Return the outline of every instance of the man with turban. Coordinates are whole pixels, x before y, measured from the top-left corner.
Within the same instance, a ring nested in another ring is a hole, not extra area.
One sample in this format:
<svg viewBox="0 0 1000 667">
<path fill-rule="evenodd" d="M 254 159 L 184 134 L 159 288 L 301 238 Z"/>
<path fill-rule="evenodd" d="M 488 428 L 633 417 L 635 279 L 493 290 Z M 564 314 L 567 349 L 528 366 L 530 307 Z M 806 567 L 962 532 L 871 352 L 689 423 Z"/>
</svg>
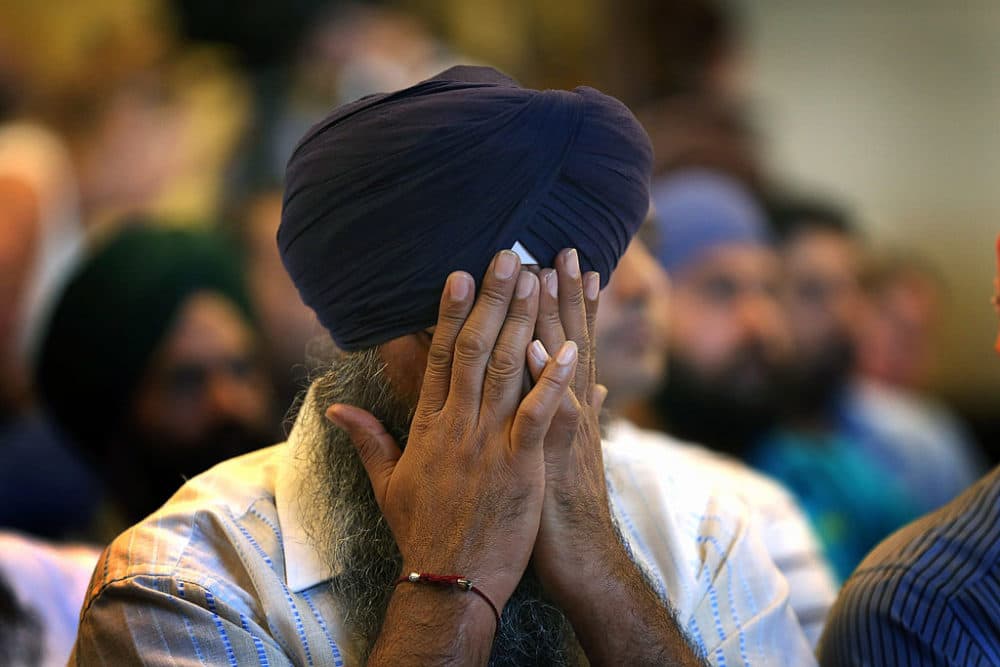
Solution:
<svg viewBox="0 0 1000 667">
<path fill-rule="evenodd" d="M 656 236 L 651 249 L 671 279 L 671 322 L 666 380 L 651 404 L 648 423 L 654 423 L 678 438 L 699 442 L 722 452 L 744 456 L 748 446 L 775 424 L 780 399 L 779 372 L 787 356 L 788 338 L 784 319 L 775 293 L 780 276 L 777 256 L 771 245 L 763 209 L 743 183 L 720 171 L 701 168 L 685 168 L 657 180 L 652 189 Z"/>
<path fill-rule="evenodd" d="M 99 244 L 77 269 L 56 304 L 41 344 L 36 378 L 42 402 L 58 426 L 81 451 L 105 483 L 109 502 L 91 530 L 91 536 L 105 542 L 164 503 L 186 479 L 229 457 L 255 450 L 273 438 L 270 390 L 264 374 L 249 303 L 233 251 L 208 233 L 162 228 L 135 221 Z"/>
<path fill-rule="evenodd" d="M 335 110 L 304 137 L 289 162 L 279 248 L 299 292 L 330 333 L 338 349 L 328 368 L 313 382 L 287 443 L 228 462 L 190 481 L 167 506 L 120 537 L 103 555 L 82 612 L 76 662 L 254 664 L 703 664 L 699 652 L 716 664 L 810 664 L 812 657 L 787 602 L 787 585 L 763 551 L 749 511 L 737 498 L 713 494 L 694 479 L 660 481 L 655 451 L 602 450 L 597 417 L 605 390 L 596 384 L 591 330 L 599 292 L 647 212 L 651 151 L 644 131 L 624 105 L 594 90 L 536 91 L 523 88 L 491 69 L 459 67 L 400 92 L 370 96 Z"/>
</svg>

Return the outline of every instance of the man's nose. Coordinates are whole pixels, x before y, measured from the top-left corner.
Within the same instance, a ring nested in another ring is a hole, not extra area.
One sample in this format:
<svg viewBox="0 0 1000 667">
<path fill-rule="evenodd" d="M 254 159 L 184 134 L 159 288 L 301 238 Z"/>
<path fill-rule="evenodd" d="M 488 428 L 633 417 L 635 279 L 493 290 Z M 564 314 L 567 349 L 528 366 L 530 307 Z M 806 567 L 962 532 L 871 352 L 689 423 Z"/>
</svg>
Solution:
<svg viewBox="0 0 1000 667">
<path fill-rule="evenodd" d="M 775 299 L 763 291 L 755 291 L 745 295 L 740 304 L 740 323 L 747 336 L 761 340 L 767 340 L 774 336 L 780 324 L 779 320 L 780 316 L 779 307 Z"/>
<path fill-rule="evenodd" d="M 209 376 L 205 395 L 206 411 L 216 416 L 223 417 L 241 417 L 246 411 L 246 397 L 249 390 L 247 386 L 248 379 L 236 376 L 227 370 L 216 369 Z"/>
</svg>

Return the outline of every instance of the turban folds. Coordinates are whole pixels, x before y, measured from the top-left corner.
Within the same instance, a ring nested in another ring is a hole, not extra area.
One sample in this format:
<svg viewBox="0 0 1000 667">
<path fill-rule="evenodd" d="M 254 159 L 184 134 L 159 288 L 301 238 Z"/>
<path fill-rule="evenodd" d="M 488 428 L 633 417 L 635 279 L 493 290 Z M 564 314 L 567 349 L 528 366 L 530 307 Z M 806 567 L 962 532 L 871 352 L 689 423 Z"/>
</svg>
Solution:
<svg viewBox="0 0 1000 667">
<path fill-rule="evenodd" d="M 644 130 L 623 104 L 589 87 L 566 91 L 524 89 L 494 69 L 460 66 L 400 92 L 369 96 L 337 109 L 306 133 L 289 161 L 278 245 L 285 265 L 301 295 L 342 349 L 353 351 L 434 325 L 443 282 L 451 271 L 464 270 L 480 279 L 495 253 L 519 242 L 543 265 L 550 265 L 561 248 L 577 247 L 583 270 L 599 271 L 604 285 L 648 211 L 652 150 Z"/>
<path fill-rule="evenodd" d="M 228 298 L 250 322 L 254 319 L 237 256 L 221 239 L 207 233 L 132 223 L 106 240 L 81 262 L 56 304 L 42 340 L 36 376 L 40 396 L 58 423 L 77 443 L 90 450 L 104 446 L 106 436 L 120 428 L 134 398 L 134 394 L 182 305 L 196 292 L 211 291 Z"/>
</svg>

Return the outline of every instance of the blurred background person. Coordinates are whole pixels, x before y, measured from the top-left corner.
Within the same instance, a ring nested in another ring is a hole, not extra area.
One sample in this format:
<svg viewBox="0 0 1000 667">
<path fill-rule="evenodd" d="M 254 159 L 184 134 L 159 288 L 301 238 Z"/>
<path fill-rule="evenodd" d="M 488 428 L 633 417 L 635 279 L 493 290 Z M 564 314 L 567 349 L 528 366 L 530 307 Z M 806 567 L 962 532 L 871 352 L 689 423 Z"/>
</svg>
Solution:
<svg viewBox="0 0 1000 667">
<path fill-rule="evenodd" d="M 686 443 L 656 431 L 641 429 L 621 415 L 629 405 L 648 399 L 658 388 L 667 365 L 669 331 L 671 324 L 668 278 L 647 250 L 642 239 L 634 238 L 601 295 L 596 324 L 598 380 L 609 390 L 605 401 L 608 443 L 620 447 L 655 447 L 668 449 L 674 463 L 663 475 L 703 478 L 705 484 L 737 493 L 757 516 L 768 553 L 790 583 L 790 602 L 809 641 L 815 646 L 836 592 L 833 576 L 807 518 L 791 494 L 775 482 L 757 473 L 737 459 L 715 453 L 702 446 Z M 648 221 L 644 229 L 647 237 L 656 234 Z"/>
<path fill-rule="evenodd" d="M 81 524 L 97 504 L 99 485 L 76 453 L 61 440 L 37 408 L 31 379 L 40 331 L 72 265 L 81 250 L 83 239 L 69 159 L 59 141 L 41 126 L 25 123 L 0 124 L 0 314 L 0 527 L 29 531 L 48 537 L 60 537 Z M 31 491 L 41 470 L 44 465 L 45 493 Z M 22 501 L 27 489 L 32 502 Z"/>
<path fill-rule="evenodd" d="M 771 218 L 780 241 L 784 276 L 780 295 L 794 345 L 787 368 L 787 397 L 781 427 L 753 449 L 752 462 L 793 489 L 809 512 L 840 577 L 845 578 L 870 549 L 886 535 L 924 511 L 947 501 L 972 481 L 976 466 L 965 443 L 956 443 L 924 428 L 926 417 L 878 388 L 855 382 L 857 347 L 866 310 L 861 281 L 864 253 L 862 242 L 845 213 L 833 205 L 800 197 L 771 202 Z"/>
<path fill-rule="evenodd" d="M 681 439 L 696 442 L 742 458 L 753 443 L 775 425 L 781 404 L 781 372 L 788 346 L 787 332 L 776 294 L 780 275 L 777 255 L 771 246 L 762 208 L 750 192 L 732 177 L 703 168 L 675 172 L 653 184 L 653 200 L 656 237 L 653 253 L 670 278 L 672 290 L 667 371 L 660 389 L 637 416 L 642 424 L 653 425 Z"/>
<path fill-rule="evenodd" d="M 874 549 L 847 581 L 831 615 L 831 623 L 824 635 L 818 653 L 822 665 L 849 666 L 875 664 L 892 655 L 895 663 L 916 666 L 960 663 L 969 665 L 992 664 L 1000 653 L 1000 630 L 993 612 L 1000 600 L 1000 467 L 995 468 L 952 502 L 897 531 Z M 996 290 L 1000 293 L 1000 241 L 998 237 Z M 1000 294 L 994 294 L 994 305 L 1000 314 Z"/>
<path fill-rule="evenodd" d="M 43 340 L 38 368 L 39 395 L 62 431 L 85 452 L 94 470 L 106 484 L 108 501 L 91 535 L 101 543 L 157 508 L 188 478 L 225 459 L 274 442 L 272 392 L 268 384 L 249 299 L 234 252 L 208 233 L 170 229 L 134 222 L 102 241 L 75 273 L 58 302 Z"/>
<path fill-rule="evenodd" d="M 275 390 L 277 408 L 286 413 L 286 420 L 294 419 L 294 414 L 287 412 L 295 407 L 298 396 L 308 385 L 308 370 L 306 364 L 306 350 L 312 340 L 323 333 L 315 314 L 301 300 L 282 263 L 275 240 L 281 216 L 282 194 L 281 189 L 264 189 L 250 196 L 234 217 L 235 222 L 228 230 L 241 250 L 246 268 L 248 292 L 257 316 L 271 382 Z"/>
<path fill-rule="evenodd" d="M 458 62 L 444 43 L 434 37 L 424 21 L 418 16 L 389 6 L 358 3 L 314 3 L 310 20 L 302 26 L 300 39 L 289 45 L 290 51 L 281 67 L 266 70 L 258 76 L 251 128 L 232 165 L 237 175 L 232 196 L 241 197 L 240 189 L 258 190 L 267 184 L 282 183 L 286 163 L 300 137 L 332 108 L 369 94 L 408 87 Z"/>
<path fill-rule="evenodd" d="M 64 665 L 70 656 L 77 632 L 80 611 L 89 581 L 100 552 L 100 548 L 79 544 L 55 545 L 15 533 L 0 531 L 0 663 L 10 666 Z"/>
<path fill-rule="evenodd" d="M 906 391 L 917 392 L 925 391 L 931 379 L 931 373 L 938 362 L 941 329 L 946 312 L 949 295 L 941 273 L 925 259 L 912 253 L 895 251 L 880 253 L 869 259 L 862 276 L 862 284 L 867 300 L 867 307 L 858 345 L 858 372 L 866 379 Z"/>
</svg>

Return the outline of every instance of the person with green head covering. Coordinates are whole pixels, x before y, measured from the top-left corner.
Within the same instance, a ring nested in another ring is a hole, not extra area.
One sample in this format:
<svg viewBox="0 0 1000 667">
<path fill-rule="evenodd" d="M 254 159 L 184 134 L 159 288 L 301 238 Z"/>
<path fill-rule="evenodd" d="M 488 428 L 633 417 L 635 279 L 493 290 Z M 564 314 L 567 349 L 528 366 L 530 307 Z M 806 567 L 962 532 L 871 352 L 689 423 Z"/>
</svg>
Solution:
<svg viewBox="0 0 1000 667">
<path fill-rule="evenodd" d="M 106 532 L 116 532 L 158 508 L 190 477 L 227 458 L 258 448 L 272 441 L 272 393 L 263 371 L 255 322 L 237 256 L 222 240 L 205 232 L 169 228 L 135 220 L 105 240 L 81 263 L 57 302 L 42 339 L 37 370 L 37 382 L 42 402 L 64 434 L 79 446 L 104 479 L 112 506 Z"/>
</svg>

